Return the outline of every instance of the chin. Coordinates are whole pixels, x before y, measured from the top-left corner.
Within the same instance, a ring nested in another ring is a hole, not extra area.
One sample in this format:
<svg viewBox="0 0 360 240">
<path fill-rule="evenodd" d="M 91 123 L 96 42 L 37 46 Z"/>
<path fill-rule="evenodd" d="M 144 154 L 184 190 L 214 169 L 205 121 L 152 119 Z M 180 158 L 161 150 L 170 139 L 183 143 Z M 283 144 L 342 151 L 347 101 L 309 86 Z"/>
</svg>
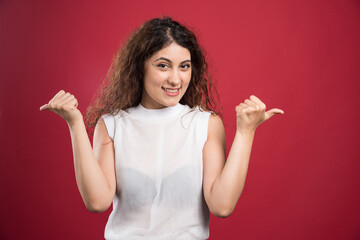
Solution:
<svg viewBox="0 0 360 240">
<path fill-rule="evenodd" d="M 176 100 L 174 99 L 175 100 L 171 101 L 171 105 L 174 106 L 178 104 L 179 103 L 180 103 L 181 98 L 180 98 Z"/>
<path fill-rule="evenodd" d="M 167 100 L 162 101 L 161 105 L 165 106 L 166 107 L 170 107 L 175 106 L 179 103 L 180 99 L 179 100 L 175 99 L 170 99 L 172 100 L 167 99 Z"/>
<path fill-rule="evenodd" d="M 176 106 L 179 102 L 177 100 L 177 102 L 169 104 L 168 106 L 171 107 L 172 106 Z"/>
</svg>

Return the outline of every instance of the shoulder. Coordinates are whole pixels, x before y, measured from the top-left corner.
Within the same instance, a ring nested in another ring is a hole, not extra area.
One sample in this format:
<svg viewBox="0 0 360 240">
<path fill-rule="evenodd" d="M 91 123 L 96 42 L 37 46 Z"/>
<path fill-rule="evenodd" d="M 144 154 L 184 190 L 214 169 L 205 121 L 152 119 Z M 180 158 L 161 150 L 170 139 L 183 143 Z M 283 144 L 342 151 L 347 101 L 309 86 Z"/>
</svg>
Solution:
<svg viewBox="0 0 360 240">
<path fill-rule="evenodd" d="M 102 115 L 100 119 L 98 121 L 95 128 L 94 136 L 95 138 L 95 133 L 97 132 L 102 135 L 101 136 L 105 135 L 113 140 L 114 138 L 116 126 L 117 121 L 126 113 L 124 111 L 120 111 L 116 113 L 109 113 Z"/>
<path fill-rule="evenodd" d="M 224 127 L 223 122 L 219 115 L 211 111 L 207 111 L 198 107 L 194 109 L 195 113 L 198 117 L 200 119 L 200 123 L 199 123 L 202 129 L 206 129 L 205 136 L 206 134 L 205 139 L 207 139 L 207 142 L 214 140 L 216 141 L 221 140 L 219 141 L 224 141 L 225 137 L 225 131 Z"/>
<path fill-rule="evenodd" d="M 95 127 L 93 139 L 93 142 L 96 146 L 96 143 L 103 143 L 108 142 L 112 140 L 111 135 L 108 124 L 106 124 L 105 119 L 109 120 L 106 118 L 101 117 L 98 121 Z"/>
<path fill-rule="evenodd" d="M 214 127 L 219 127 L 220 125 L 223 126 L 223 122 L 219 115 L 218 115 L 214 113 L 210 112 L 209 122 L 209 126 L 210 124 Z"/>
<path fill-rule="evenodd" d="M 186 105 L 185 104 L 186 108 L 184 109 L 188 109 L 185 111 L 189 113 L 193 113 L 193 114 L 205 119 L 209 120 L 210 115 L 215 114 L 211 111 L 209 111 L 204 109 L 200 106 L 198 106 L 192 107 L 192 108 Z"/>
<path fill-rule="evenodd" d="M 190 109 L 190 112 L 192 112 L 196 115 L 197 115 L 205 121 L 206 121 L 208 127 L 208 131 L 211 132 L 215 131 L 219 131 L 222 129 L 224 129 L 223 122 L 219 115 L 218 115 L 212 111 L 209 111 L 205 110 L 199 106 L 197 106 L 195 107 Z"/>
<path fill-rule="evenodd" d="M 118 119 L 125 116 L 129 115 L 129 112 L 134 108 L 129 108 L 125 110 L 116 110 L 115 112 L 107 113 L 103 114 L 99 120 L 102 118 L 106 121 L 105 122 L 109 119 Z"/>
<path fill-rule="evenodd" d="M 208 138 L 217 137 L 219 137 L 225 134 L 225 131 L 222 119 L 216 114 L 215 113 L 211 113 L 209 118 L 208 129 Z"/>
</svg>

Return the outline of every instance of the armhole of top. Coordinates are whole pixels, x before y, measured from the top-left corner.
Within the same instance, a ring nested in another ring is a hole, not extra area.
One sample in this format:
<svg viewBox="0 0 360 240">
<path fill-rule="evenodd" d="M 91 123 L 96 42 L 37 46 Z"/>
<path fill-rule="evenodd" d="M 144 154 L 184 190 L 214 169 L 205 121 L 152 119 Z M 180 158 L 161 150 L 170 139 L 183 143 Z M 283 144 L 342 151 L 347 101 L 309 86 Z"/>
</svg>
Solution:
<svg viewBox="0 0 360 240">
<path fill-rule="evenodd" d="M 102 116 L 103 119 L 109 136 L 114 142 L 115 125 L 115 120 L 114 116 L 107 114 L 106 114 Z"/>
<path fill-rule="evenodd" d="M 200 112 L 200 125 L 199 129 L 201 129 L 201 133 L 199 135 L 200 139 L 199 139 L 202 144 L 203 147 L 206 141 L 207 141 L 208 135 L 208 130 L 210 115 L 211 117 L 211 112 Z"/>
</svg>

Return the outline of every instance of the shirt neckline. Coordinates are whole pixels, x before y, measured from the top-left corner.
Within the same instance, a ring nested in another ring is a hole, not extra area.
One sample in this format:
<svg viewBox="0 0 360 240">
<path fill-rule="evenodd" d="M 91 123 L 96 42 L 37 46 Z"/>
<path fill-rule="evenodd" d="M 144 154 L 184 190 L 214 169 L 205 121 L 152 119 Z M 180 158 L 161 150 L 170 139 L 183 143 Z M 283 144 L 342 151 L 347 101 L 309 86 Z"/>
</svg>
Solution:
<svg viewBox="0 0 360 240">
<path fill-rule="evenodd" d="M 150 109 L 146 108 L 140 103 L 138 106 L 131 108 L 129 112 L 132 116 L 146 120 L 153 121 L 164 120 L 175 117 L 176 116 L 180 113 L 182 112 L 185 107 L 185 105 L 179 103 L 175 106 L 167 107 L 159 109 Z"/>
</svg>

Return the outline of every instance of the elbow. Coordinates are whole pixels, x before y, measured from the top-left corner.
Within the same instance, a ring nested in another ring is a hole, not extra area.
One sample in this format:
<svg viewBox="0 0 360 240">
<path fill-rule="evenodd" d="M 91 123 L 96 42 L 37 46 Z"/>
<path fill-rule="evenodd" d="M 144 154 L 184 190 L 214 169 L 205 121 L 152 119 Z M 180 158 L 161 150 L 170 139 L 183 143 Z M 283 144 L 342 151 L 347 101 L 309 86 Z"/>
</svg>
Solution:
<svg viewBox="0 0 360 240">
<path fill-rule="evenodd" d="M 99 213 L 103 212 L 107 210 L 107 208 L 103 208 L 91 206 L 86 206 L 86 207 L 90 212 L 95 213 Z"/>
<path fill-rule="evenodd" d="M 232 200 L 234 199 L 224 198 L 215 198 L 214 200 L 210 199 L 210 201 L 207 201 L 207 203 L 209 210 L 215 217 L 224 218 L 231 216 L 235 208 L 236 204 L 237 201 Z"/>
<path fill-rule="evenodd" d="M 213 215 L 220 218 L 225 218 L 230 217 L 234 210 L 234 208 L 230 207 L 222 207 L 224 208 L 214 210 L 210 210 Z"/>
<path fill-rule="evenodd" d="M 86 207 L 90 212 L 97 213 L 104 212 L 110 207 L 111 203 L 112 202 L 108 203 L 94 202 L 84 202 Z"/>
</svg>

